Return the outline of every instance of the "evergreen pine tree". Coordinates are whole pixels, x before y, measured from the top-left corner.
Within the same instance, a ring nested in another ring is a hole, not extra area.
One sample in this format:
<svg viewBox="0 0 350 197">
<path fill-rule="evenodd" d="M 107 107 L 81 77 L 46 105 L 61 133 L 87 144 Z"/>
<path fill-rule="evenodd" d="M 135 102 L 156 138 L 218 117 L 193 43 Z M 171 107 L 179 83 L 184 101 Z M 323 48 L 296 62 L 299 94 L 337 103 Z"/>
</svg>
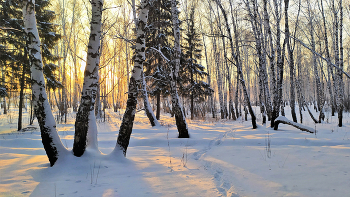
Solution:
<svg viewBox="0 0 350 197">
<path fill-rule="evenodd" d="M 0 13 L 1 11 L 0 19 L 1 35 L 0 39 L 1 47 L 4 52 L 3 56 L 7 56 L 0 62 L 4 74 L 11 80 L 6 80 L 3 75 L 2 81 L 5 87 L 14 91 L 18 91 L 19 86 L 20 97 L 19 100 L 19 109 L 18 130 L 21 129 L 22 112 L 24 96 L 24 90 L 31 86 L 30 73 L 29 59 L 27 45 L 27 40 L 28 36 L 24 31 L 23 17 L 22 10 L 23 2 L 18 0 L 6 0 L 1 2 Z M 59 68 L 53 63 L 59 59 L 59 57 L 54 55 L 50 52 L 55 46 L 60 37 L 56 32 L 57 25 L 51 23 L 55 17 L 55 13 L 47 9 L 50 4 L 49 0 L 38 0 L 35 5 L 36 17 L 37 18 L 39 34 L 42 41 L 42 53 L 44 66 L 43 70 L 47 80 L 47 87 L 54 89 L 62 86 L 55 75 L 55 71 Z"/>
<path fill-rule="evenodd" d="M 183 46 L 184 55 L 182 56 L 184 57 L 182 65 L 180 74 L 181 80 L 181 94 L 186 97 L 190 97 L 191 103 L 191 119 L 195 118 L 194 117 L 194 103 L 199 103 L 204 101 L 206 96 L 211 95 L 213 91 L 210 87 L 206 82 L 205 78 L 209 74 L 205 71 L 205 67 L 198 63 L 198 61 L 201 57 L 201 49 L 202 45 L 201 43 L 200 34 L 196 31 L 195 26 L 195 6 L 192 6 L 190 12 L 189 18 L 187 21 L 187 31 L 184 38 L 185 42 L 185 46 Z"/>
<path fill-rule="evenodd" d="M 170 79 L 169 77 L 170 69 L 167 63 L 160 54 L 152 49 L 153 48 L 160 50 L 169 60 L 172 53 L 172 51 L 170 43 L 170 39 L 173 35 L 172 31 L 171 18 L 171 2 L 168 0 L 154 0 L 150 8 L 148 22 L 148 30 L 146 33 L 146 54 L 145 75 L 147 80 L 150 84 L 150 90 L 149 92 L 151 96 L 156 96 L 157 100 L 157 111 L 156 116 L 159 120 L 160 110 L 160 99 L 161 95 L 164 97 L 169 96 L 170 92 Z"/>
</svg>

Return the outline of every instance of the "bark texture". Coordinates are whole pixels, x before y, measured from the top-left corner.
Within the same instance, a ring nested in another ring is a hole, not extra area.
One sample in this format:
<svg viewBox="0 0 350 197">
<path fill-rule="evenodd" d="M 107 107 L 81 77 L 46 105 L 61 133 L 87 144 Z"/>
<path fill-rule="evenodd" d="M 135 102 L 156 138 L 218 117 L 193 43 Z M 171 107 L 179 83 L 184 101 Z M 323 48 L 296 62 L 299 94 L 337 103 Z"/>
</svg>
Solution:
<svg viewBox="0 0 350 197">
<path fill-rule="evenodd" d="M 134 67 L 132 71 L 132 74 L 130 78 L 128 96 L 126 109 L 123 118 L 122 123 L 120 127 L 116 148 L 114 149 L 119 149 L 123 151 L 124 156 L 126 156 L 126 152 L 128 147 L 132 131 L 136 110 L 137 103 L 138 89 L 142 87 L 143 79 L 142 75 L 143 73 L 143 64 L 145 61 L 145 33 L 147 26 L 147 21 L 149 9 L 149 0 L 143 0 L 140 4 L 140 12 L 137 23 L 136 30 L 137 35 L 136 42 Z"/>
<path fill-rule="evenodd" d="M 284 53 L 285 41 L 283 45 L 283 50 L 282 49 L 280 42 L 281 42 L 281 34 L 280 23 L 281 19 L 280 12 L 280 7 L 277 0 L 273 0 L 274 4 L 275 13 L 276 19 L 276 31 L 277 29 L 276 38 L 276 50 L 277 60 L 276 64 L 277 70 L 276 84 L 276 88 L 274 90 L 273 108 L 273 112 L 271 120 L 271 127 L 274 127 L 274 122 L 275 120 L 279 115 L 282 102 L 282 89 L 283 77 L 284 57 Z"/>
<path fill-rule="evenodd" d="M 148 98 L 148 95 L 146 87 L 146 80 L 145 82 L 143 71 L 142 74 L 142 96 L 144 103 L 145 112 L 152 126 L 158 126 L 160 125 L 158 121 L 159 118 L 157 119 L 153 111 Z"/>
<path fill-rule="evenodd" d="M 179 134 L 178 138 L 189 138 L 188 128 L 187 125 L 186 121 L 182 108 L 179 97 L 178 98 L 177 86 L 178 74 L 180 66 L 180 57 L 181 53 L 180 42 L 180 26 L 179 28 L 180 22 L 178 16 L 179 11 L 178 11 L 176 3 L 176 0 L 171 0 L 171 8 L 172 18 L 174 33 L 175 42 L 174 43 L 174 57 L 172 66 L 171 77 L 171 86 L 172 108 L 175 115 L 176 123 Z"/>
<path fill-rule="evenodd" d="M 97 94 L 98 89 L 99 73 L 100 52 L 101 22 L 102 15 L 103 1 L 101 0 L 91 0 L 92 12 L 92 16 L 90 26 L 90 33 L 87 56 L 87 62 L 84 73 L 84 81 L 80 104 L 76 118 L 75 127 L 75 134 L 73 148 L 73 152 L 75 156 L 79 156 L 83 155 L 87 146 L 92 148 L 97 149 L 97 131 L 95 126 L 96 124 L 94 110 L 95 101 Z"/>
<path fill-rule="evenodd" d="M 43 74 L 43 66 L 41 52 L 39 36 L 36 24 L 35 13 L 35 0 L 28 0 L 24 2 L 23 10 L 25 31 L 27 34 L 29 55 L 30 59 L 32 86 L 32 95 L 34 111 L 39 123 L 43 145 L 49 160 L 51 166 L 53 166 L 59 157 L 65 152 L 67 152 L 66 148 L 63 145 L 57 133 L 55 120 L 51 111 L 50 105 L 48 101 L 46 91 L 45 84 L 45 80 Z"/>
</svg>

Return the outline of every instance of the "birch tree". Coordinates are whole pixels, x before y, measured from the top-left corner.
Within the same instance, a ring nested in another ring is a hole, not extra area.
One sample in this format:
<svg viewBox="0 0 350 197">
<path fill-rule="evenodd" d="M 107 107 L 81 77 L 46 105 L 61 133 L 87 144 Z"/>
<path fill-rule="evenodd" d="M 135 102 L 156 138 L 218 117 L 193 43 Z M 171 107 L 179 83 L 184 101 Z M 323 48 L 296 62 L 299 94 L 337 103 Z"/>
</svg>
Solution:
<svg viewBox="0 0 350 197">
<path fill-rule="evenodd" d="M 294 70 L 294 63 L 293 48 L 291 45 L 290 33 L 289 28 L 289 21 L 288 12 L 289 4 L 289 0 L 284 0 L 285 5 L 284 10 L 285 8 L 284 14 L 285 12 L 285 31 L 286 41 L 288 53 L 288 59 L 290 74 L 289 72 L 290 80 L 290 103 L 292 118 L 294 122 L 297 122 L 297 119 L 295 109 L 295 94 L 294 75 L 295 75 Z"/>
<path fill-rule="evenodd" d="M 34 111 L 39 123 L 43 145 L 49 160 L 52 167 L 59 157 L 68 152 L 67 150 L 63 145 L 57 133 L 55 120 L 51 111 L 50 105 L 48 101 L 46 92 L 44 75 L 43 74 L 43 66 L 41 52 L 39 36 L 38 30 L 36 25 L 35 10 L 35 0 L 24 0 L 23 12 L 25 31 L 27 33 L 28 45 L 28 49 L 29 53 L 31 70 L 32 88 L 32 95 Z"/>
<path fill-rule="evenodd" d="M 317 58 L 315 54 L 313 52 L 312 56 L 314 71 L 315 81 L 316 85 L 317 97 L 317 105 L 319 112 L 320 110 L 319 118 L 318 122 L 321 123 L 321 120 L 324 120 L 324 116 L 325 117 L 323 108 L 324 104 L 324 95 L 323 91 L 321 87 L 321 83 L 318 70 Z M 316 47 L 314 35 L 314 23 L 315 17 L 311 10 L 311 5 L 310 0 L 308 0 L 307 3 L 308 15 L 308 19 L 310 27 L 309 29 L 310 31 L 310 38 L 311 46 L 312 50 L 316 51 Z"/>
<path fill-rule="evenodd" d="M 178 74 L 180 67 L 180 57 L 181 53 L 180 42 L 180 22 L 178 18 L 179 11 L 177 8 L 177 4 L 176 0 L 171 0 L 171 9 L 173 26 L 174 36 L 174 55 L 172 63 L 171 74 L 170 73 L 171 81 L 171 88 L 172 106 L 173 112 L 175 116 L 177 128 L 179 133 L 179 138 L 189 138 L 188 128 L 187 125 L 178 94 L 177 87 Z"/>
<path fill-rule="evenodd" d="M 329 92 L 330 98 L 330 102 L 332 106 L 332 116 L 334 116 L 335 106 L 335 104 L 333 92 L 331 84 L 331 76 L 333 72 L 333 69 L 331 65 L 330 54 L 328 41 L 328 37 L 325 14 L 324 12 L 323 1 L 319 1 L 321 2 L 320 8 L 321 6 L 321 13 L 323 21 L 324 35 L 325 48 L 326 56 L 325 58 L 327 63 L 327 75 L 328 73 L 327 87 Z"/>
<path fill-rule="evenodd" d="M 274 127 L 274 123 L 275 119 L 279 116 L 282 100 L 282 89 L 283 77 L 284 57 L 284 53 L 285 41 L 282 48 L 281 45 L 281 28 L 280 30 L 281 13 L 282 1 L 274 0 L 273 0 L 274 5 L 274 9 L 276 20 L 276 50 L 277 60 L 276 64 L 277 70 L 276 84 L 276 88 L 274 90 L 273 108 L 273 112 L 271 122 L 271 127 Z"/>
<path fill-rule="evenodd" d="M 229 42 L 230 40 L 231 55 L 235 62 L 237 69 L 237 74 L 239 78 L 238 78 L 242 86 L 243 94 L 246 105 L 247 103 L 248 110 L 251 116 L 251 118 L 253 129 L 257 128 L 256 122 L 256 118 L 253 110 L 251 104 L 243 74 L 242 69 L 242 65 L 240 57 L 239 45 L 239 41 L 236 22 L 234 18 L 232 16 L 233 30 L 235 37 L 235 49 L 234 47 L 233 40 L 231 34 L 231 28 L 230 28 L 226 12 L 221 3 L 220 0 L 216 0 L 215 2 L 216 2 L 220 9 L 224 17 L 226 29 L 228 36 Z M 231 13 L 233 12 L 233 8 L 230 0 Z"/>
<path fill-rule="evenodd" d="M 142 86 L 143 80 L 143 65 L 145 61 L 145 34 L 147 26 L 147 22 L 150 4 L 149 0 L 142 0 L 140 4 L 140 12 L 138 17 L 136 29 L 136 33 L 137 37 L 136 38 L 135 55 L 134 66 L 131 77 L 130 76 L 128 95 L 127 104 L 126 108 L 120 128 L 118 137 L 116 147 L 114 151 L 116 154 L 119 150 L 123 151 L 124 156 L 126 156 L 126 152 L 128 147 L 132 131 L 136 110 L 137 103 L 138 89 Z"/>
<path fill-rule="evenodd" d="M 266 49 L 264 49 L 264 45 L 265 41 L 262 30 L 262 26 L 260 20 L 257 2 L 256 0 L 252 0 L 252 9 L 249 0 L 246 0 L 245 3 L 250 17 L 250 21 L 252 26 L 252 28 L 256 42 L 256 46 L 255 47 L 256 51 L 259 61 L 259 90 L 260 109 L 263 116 L 263 124 L 267 123 L 266 122 L 266 118 L 265 105 L 266 107 L 267 114 L 269 119 L 271 118 L 271 100 L 269 91 L 268 78 L 266 68 Z"/>
<path fill-rule="evenodd" d="M 94 112 L 94 106 L 97 93 L 98 89 L 99 75 L 100 49 L 101 27 L 102 10 L 103 6 L 103 0 L 91 0 L 92 12 L 92 16 L 90 24 L 90 34 L 88 48 L 86 65 L 84 73 L 84 81 L 80 105 L 76 116 L 75 129 L 75 134 L 73 148 L 73 152 L 75 156 L 81 156 L 84 152 L 87 146 L 93 149 L 97 149 L 97 129 L 96 120 Z"/>
</svg>

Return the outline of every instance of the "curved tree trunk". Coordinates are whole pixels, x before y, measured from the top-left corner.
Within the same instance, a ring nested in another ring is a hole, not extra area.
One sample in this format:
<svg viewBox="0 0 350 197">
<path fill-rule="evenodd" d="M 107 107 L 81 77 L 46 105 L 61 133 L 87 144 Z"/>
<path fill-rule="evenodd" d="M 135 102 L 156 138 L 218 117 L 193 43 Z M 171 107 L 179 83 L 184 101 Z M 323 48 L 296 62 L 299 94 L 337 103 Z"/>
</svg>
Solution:
<svg viewBox="0 0 350 197">
<path fill-rule="evenodd" d="M 41 52 L 39 36 L 36 24 L 35 13 L 35 0 L 26 0 L 24 4 L 23 10 L 25 31 L 28 37 L 28 45 L 31 68 L 32 90 L 32 95 L 34 111 L 39 123 L 43 145 L 49 160 L 52 167 L 59 157 L 68 151 L 63 145 L 57 133 L 55 120 L 50 107 L 47 97 L 45 85 L 45 80 L 43 74 L 43 68 Z"/>
<path fill-rule="evenodd" d="M 86 147 L 90 147 L 97 150 L 97 129 L 94 111 L 94 106 L 97 93 L 98 89 L 99 73 L 100 49 L 101 25 L 103 2 L 102 0 L 91 0 L 92 10 L 92 16 L 91 21 L 89 42 L 87 56 L 87 62 L 86 67 L 84 73 L 84 80 L 83 89 L 81 97 L 81 102 L 76 116 L 75 129 L 75 134 L 73 148 L 73 152 L 75 156 L 80 156 L 84 154 Z"/>
<path fill-rule="evenodd" d="M 143 64 L 145 60 L 145 34 L 149 9 L 149 0 L 143 0 L 140 4 L 140 16 L 139 14 L 136 30 L 137 35 L 136 42 L 134 66 L 130 79 L 128 95 L 127 104 L 126 108 L 120 128 L 116 146 L 114 152 L 122 150 L 125 157 L 126 153 L 128 147 L 131 135 L 136 111 L 138 91 L 138 88 L 142 86 L 143 80 L 142 73 L 143 75 Z"/>
<path fill-rule="evenodd" d="M 142 75 L 142 96 L 143 98 L 145 111 L 148 118 L 152 126 L 158 126 L 160 125 L 157 118 L 156 117 L 149 102 L 146 86 L 146 83 L 143 72 Z"/>
</svg>

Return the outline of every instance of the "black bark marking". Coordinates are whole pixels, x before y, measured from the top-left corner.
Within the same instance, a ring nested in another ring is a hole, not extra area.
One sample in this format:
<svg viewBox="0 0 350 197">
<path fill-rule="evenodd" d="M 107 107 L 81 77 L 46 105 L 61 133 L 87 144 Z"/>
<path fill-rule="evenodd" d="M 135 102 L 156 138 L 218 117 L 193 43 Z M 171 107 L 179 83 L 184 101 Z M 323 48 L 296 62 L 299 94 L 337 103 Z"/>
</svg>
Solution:
<svg viewBox="0 0 350 197">
<path fill-rule="evenodd" d="M 38 99 L 34 101 L 36 105 L 34 105 L 34 112 L 38 120 L 39 125 L 41 134 L 42 142 L 50 163 L 50 167 L 54 165 L 58 158 L 58 152 L 53 142 L 53 139 L 51 135 L 52 131 L 49 127 L 45 126 L 46 120 L 46 115 L 45 110 L 44 103 L 46 100 L 42 95 L 40 93 Z"/>
</svg>

